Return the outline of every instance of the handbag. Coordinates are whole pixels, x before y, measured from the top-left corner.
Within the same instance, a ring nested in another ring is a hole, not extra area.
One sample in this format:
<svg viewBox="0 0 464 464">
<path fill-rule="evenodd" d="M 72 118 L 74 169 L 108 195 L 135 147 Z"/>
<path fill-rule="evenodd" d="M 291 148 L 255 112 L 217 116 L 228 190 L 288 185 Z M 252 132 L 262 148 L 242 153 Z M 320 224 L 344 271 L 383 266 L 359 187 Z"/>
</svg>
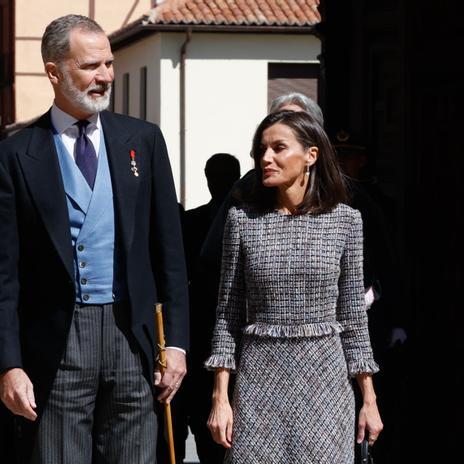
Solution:
<svg viewBox="0 0 464 464">
<path fill-rule="evenodd" d="M 360 464 L 374 464 L 374 462 L 373 458 L 370 453 L 370 447 L 367 439 L 364 439 L 360 445 L 361 447 L 361 459 Z"/>
</svg>

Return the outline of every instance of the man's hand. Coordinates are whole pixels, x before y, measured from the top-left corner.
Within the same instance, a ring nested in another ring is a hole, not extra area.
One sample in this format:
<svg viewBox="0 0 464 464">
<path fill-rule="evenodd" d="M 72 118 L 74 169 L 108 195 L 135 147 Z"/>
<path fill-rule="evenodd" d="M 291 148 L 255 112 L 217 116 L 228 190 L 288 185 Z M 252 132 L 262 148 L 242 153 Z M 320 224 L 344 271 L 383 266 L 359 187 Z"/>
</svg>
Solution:
<svg viewBox="0 0 464 464">
<path fill-rule="evenodd" d="M 23 370 L 19 368 L 13 368 L 0 375 L 0 398 L 5 405 L 13 414 L 22 416 L 32 421 L 36 421 L 37 415 L 34 410 L 36 406 L 32 383 L 29 378 Z"/>
<path fill-rule="evenodd" d="M 186 373 L 186 355 L 182 352 L 176 349 L 166 348 L 166 361 L 167 367 L 163 377 L 158 370 L 155 373 L 155 385 L 161 389 L 161 392 L 157 398 L 160 401 L 169 404 L 172 399 L 179 388 L 181 384 L 182 380 Z"/>
</svg>

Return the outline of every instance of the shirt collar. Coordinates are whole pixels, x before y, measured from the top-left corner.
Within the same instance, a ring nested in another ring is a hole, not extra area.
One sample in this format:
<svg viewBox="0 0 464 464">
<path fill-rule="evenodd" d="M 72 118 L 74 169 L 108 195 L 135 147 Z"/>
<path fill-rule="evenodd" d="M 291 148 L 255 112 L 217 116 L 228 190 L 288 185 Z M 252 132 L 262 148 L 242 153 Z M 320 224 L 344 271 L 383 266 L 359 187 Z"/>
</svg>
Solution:
<svg viewBox="0 0 464 464">
<path fill-rule="evenodd" d="M 51 110 L 51 122 L 58 134 L 62 134 L 70 128 L 78 130 L 74 125 L 78 120 L 62 110 L 54 103 L 53 104 Z M 101 129 L 100 113 L 95 113 L 87 119 L 90 121 L 89 128 L 97 129 Z"/>
</svg>

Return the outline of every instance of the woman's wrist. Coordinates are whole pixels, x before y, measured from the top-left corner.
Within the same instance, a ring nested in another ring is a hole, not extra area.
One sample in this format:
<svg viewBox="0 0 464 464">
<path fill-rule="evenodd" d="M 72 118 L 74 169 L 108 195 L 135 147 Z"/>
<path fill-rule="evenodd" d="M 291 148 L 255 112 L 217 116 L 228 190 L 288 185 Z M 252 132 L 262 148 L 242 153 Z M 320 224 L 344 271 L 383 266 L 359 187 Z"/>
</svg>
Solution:
<svg viewBox="0 0 464 464">
<path fill-rule="evenodd" d="M 374 388 L 372 379 L 372 375 L 368 373 L 361 373 L 356 376 L 358 384 L 362 393 L 363 401 L 363 405 L 368 407 L 376 405 L 376 396 Z"/>
<path fill-rule="evenodd" d="M 228 395 L 227 393 L 213 391 L 212 400 L 213 405 L 225 405 L 229 404 L 229 400 Z"/>
<path fill-rule="evenodd" d="M 363 405 L 366 406 L 371 406 L 376 405 L 376 396 L 374 395 L 370 395 L 368 396 L 363 398 Z"/>
</svg>

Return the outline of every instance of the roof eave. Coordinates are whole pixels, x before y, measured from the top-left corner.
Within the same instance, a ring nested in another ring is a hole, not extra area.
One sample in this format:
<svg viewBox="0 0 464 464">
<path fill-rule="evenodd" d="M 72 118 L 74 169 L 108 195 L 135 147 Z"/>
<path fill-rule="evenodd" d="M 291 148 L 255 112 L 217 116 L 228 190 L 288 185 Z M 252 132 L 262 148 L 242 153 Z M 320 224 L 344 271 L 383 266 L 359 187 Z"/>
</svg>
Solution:
<svg viewBox="0 0 464 464">
<path fill-rule="evenodd" d="M 202 24 L 186 24 L 182 23 L 176 24 L 147 24 L 139 21 L 121 30 L 115 32 L 109 36 L 110 42 L 113 50 L 117 50 L 153 34 L 160 32 L 180 32 L 188 30 L 195 32 L 232 33 L 271 33 L 294 34 L 313 34 L 317 35 L 317 24 L 309 26 L 252 25 Z"/>
</svg>

